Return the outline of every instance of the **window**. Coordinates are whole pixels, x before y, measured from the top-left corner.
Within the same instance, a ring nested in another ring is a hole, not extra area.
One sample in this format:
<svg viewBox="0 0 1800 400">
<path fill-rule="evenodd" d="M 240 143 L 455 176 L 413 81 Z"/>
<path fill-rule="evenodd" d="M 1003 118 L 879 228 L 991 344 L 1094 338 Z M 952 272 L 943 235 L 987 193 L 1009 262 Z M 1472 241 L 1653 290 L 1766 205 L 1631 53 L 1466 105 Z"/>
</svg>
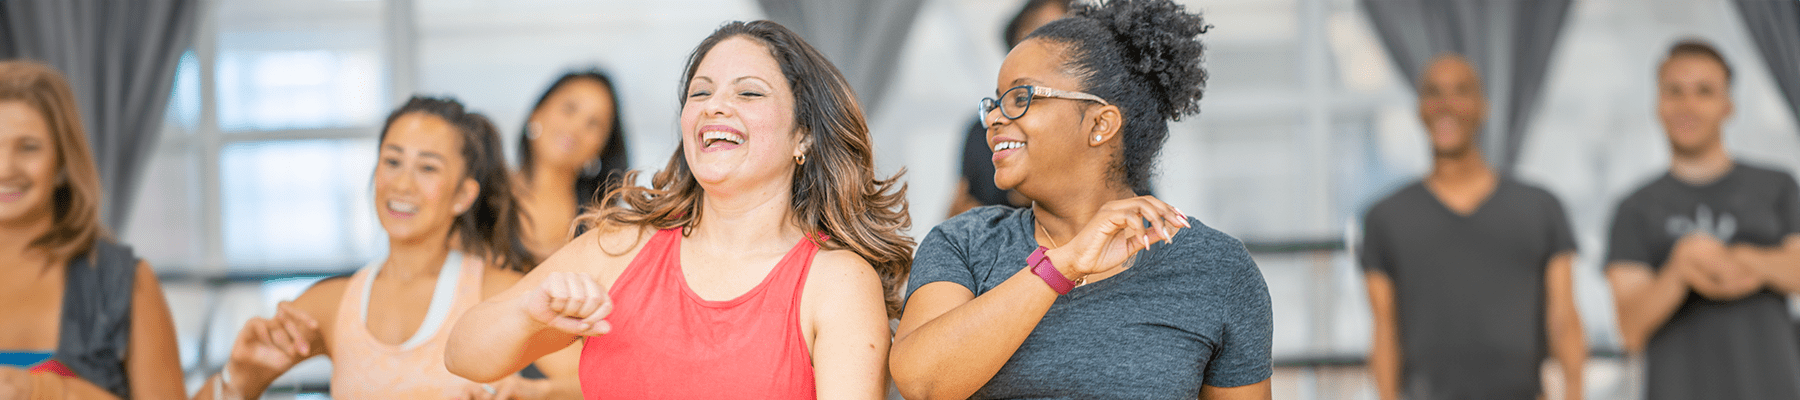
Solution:
<svg viewBox="0 0 1800 400">
<path fill-rule="evenodd" d="M 379 126 L 394 100 L 395 62 L 390 59 L 394 28 L 407 23 L 387 20 L 388 1 L 219 0 L 204 10 L 195 48 L 181 57 L 161 140 L 124 236 L 162 271 L 262 273 L 340 272 L 356 268 L 384 251 L 369 188 Z"/>
</svg>

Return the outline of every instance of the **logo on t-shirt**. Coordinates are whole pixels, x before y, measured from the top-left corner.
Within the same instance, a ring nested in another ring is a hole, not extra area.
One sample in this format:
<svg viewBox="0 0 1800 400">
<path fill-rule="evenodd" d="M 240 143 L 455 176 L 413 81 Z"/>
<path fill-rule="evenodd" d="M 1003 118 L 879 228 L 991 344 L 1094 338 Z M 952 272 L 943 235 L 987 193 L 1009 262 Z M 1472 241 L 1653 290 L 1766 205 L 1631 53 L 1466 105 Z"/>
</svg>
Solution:
<svg viewBox="0 0 1800 400">
<path fill-rule="evenodd" d="M 1737 230 L 1737 220 L 1729 213 L 1719 213 L 1716 217 L 1707 205 L 1699 204 L 1694 217 L 1690 218 L 1684 215 L 1671 215 L 1667 222 L 1667 231 L 1672 237 L 1679 238 L 1693 232 L 1700 232 L 1705 233 L 1723 242 L 1729 243 Z"/>
</svg>

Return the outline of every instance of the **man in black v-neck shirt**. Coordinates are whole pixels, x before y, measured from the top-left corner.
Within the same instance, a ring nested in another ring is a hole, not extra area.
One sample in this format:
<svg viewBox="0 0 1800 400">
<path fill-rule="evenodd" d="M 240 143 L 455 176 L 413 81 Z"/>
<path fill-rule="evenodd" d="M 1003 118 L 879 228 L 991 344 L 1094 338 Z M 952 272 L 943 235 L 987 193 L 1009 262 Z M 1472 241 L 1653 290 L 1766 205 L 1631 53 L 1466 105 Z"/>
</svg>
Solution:
<svg viewBox="0 0 1800 400">
<path fill-rule="evenodd" d="M 1800 291 L 1800 187 L 1790 174 L 1735 162 L 1724 148 L 1720 129 L 1732 110 L 1729 66 L 1717 50 L 1702 42 L 1684 41 L 1673 46 L 1658 71 L 1658 111 L 1672 150 L 1670 170 L 1621 201 L 1613 221 L 1606 274 L 1615 296 L 1621 334 L 1627 350 L 1646 354 L 1646 399 L 1800 399 L 1800 347 L 1785 297 Z"/>
<path fill-rule="evenodd" d="M 1587 350 L 1573 299 L 1570 271 L 1576 243 L 1560 203 L 1548 191 L 1500 177 L 1486 165 L 1475 143 L 1486 110 L 1478 76 L 1466 60 L 1454 55 L 1435 58 L 1420 78 L 1420 115 L 1428 130 L 1433 152 L 1433 169 L 1425 179 L 1402 188 L 1367 211 L 1359 259 L 1365 272 L 1375 328 L 1369 363 L 1381 399 L 1533 399 L 1541 397 L 1540 368 L 1547 354 L 1555 353 L 1564 370 L 1566 399 L 1581 398 L 1581 372 Z"/>
</svg>

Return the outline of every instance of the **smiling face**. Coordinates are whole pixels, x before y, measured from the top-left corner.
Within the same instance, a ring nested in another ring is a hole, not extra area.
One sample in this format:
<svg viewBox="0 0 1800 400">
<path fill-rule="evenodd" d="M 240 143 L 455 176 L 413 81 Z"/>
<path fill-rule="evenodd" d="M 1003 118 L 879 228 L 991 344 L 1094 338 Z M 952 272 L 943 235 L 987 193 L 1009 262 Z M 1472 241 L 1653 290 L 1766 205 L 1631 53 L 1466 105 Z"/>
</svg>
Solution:
<svg viewBox="0 0 1800 400">
<path fill-rule="evenodd" d="M 1722 146 L 1721 132 L 1723 123 L 1733 111 L 1725 69 L 1720 63 L 1712 59 L 1695 55 L 1684 55 L 1670 58 L 1659 72 L 1657 111 L 1672 149 L 1678 154 L 1695 155 Z"/>
<path fill-rule="evenodd" d="M 597 157 L 607 144 L 616 111 L 609 88 L 594 79 L 581 78 L 569 81 L 551 93 L 540 107 L 531 114 L 530 121 L 537 130 L 537 138 L 530 141 L 534 163 L 561 169 L 578 170 L 591 160 Z"/>
<path fill-rule="evenodd" d="M 381 224 L 388 233 L 390 242 L 415 242 L 447 238 L 457 216 L 471 205 L 479 191 L 479 183 L 466 176 L 466 163 L 461 151 L 462 139 L 456 127 L 441 118 L 423 113 L 410 113 L 395 119 L 382 142 L 374 177 L 375 202 Z"/>
<path fill-rule="evenodd" d="M 1434 154 L 1439 157 L 1456 157 L 1475 150 L 1475 139 L 1485 119 L 1486 105 L 1479 75 L 1467 61 L 1459 57 L 1447 56 L 1437 58 L 1428 65 L 1421 78 L 1419 88 L 1419 114 L 1427 130 Z"/>
<path fill-rule="evenodd" d="M 0 101 L 0 224 L 13 225 L 52 218 L 54 211 L 52 200 L 58 185 L 57 178 L 59 163 L 48 123 L 40 112 L 23 101 Z"/>
<path fill-rule="evenodd" d="M 681 118 L 683 156 L 696 179 L 708 192 L 742 186 L 764 186 L 791 178 L 795 165 L 794 157 L 802 154 L 801 136 L 796 130 L 794 93 L 768 48 L 758 42 L 739 36 L 721 41 L 705 55 L 688 83 Z"/>
<path fill-rule="evenodd" d="M 1089 101 L 1039 97 L 1031 100 L 1026 113 L 1017 120 L 1006 118 L 998 108 L 986 114 L 987 141 L 995 168 L 994 181 L 999 188 L 1019 191 L 1029 197 L 1043 188 L 1057 186 L 1066 178 L 1081 180 L 1105 179 L 1105 170 L 1118 150 L 1118 140 L 1111 140 L 1115 130 L 1096 129 L 1096 124 L 1104 123 L 1095 115 L 1110 109 L 1116 117 L 1116 107 L 1101 107 Z M 1081 80 L 1062 72 L 1062 46 L 1039 39 L 1030 39 L 1015 47 L 1004 60 L 996 84 L 996 95 L 1020 85 L 1032 85 L 1067 91 L 1083 90 Z M 1092 139 L 1097 133 L 1109 140 L 1097 142 Z"/>
</svg>

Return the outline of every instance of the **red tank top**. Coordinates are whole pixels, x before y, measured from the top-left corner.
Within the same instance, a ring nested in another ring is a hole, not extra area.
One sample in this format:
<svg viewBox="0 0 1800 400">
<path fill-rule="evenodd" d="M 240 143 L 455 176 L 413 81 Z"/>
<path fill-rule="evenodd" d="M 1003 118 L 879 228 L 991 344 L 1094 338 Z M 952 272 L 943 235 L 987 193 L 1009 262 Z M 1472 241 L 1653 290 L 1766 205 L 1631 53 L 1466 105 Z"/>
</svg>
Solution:
<svg viewBox="0 0 1800 400">
<path fill-rule="evenodd" d="M 801 240 L 756 287 L 736 298 L 723 301 L 706 301 L 692 291 L 685 280 L 680 261 L 680 227 L 656 232 L 608 291 L 616 307 L 607 319 L 612 326 L 611 333 L 585 338 L 578 372 L 585 399 L 816 399 L 814 372 L 798 318 L 803 285 L 817 248 L 809 240 Z"/>
</svg>

